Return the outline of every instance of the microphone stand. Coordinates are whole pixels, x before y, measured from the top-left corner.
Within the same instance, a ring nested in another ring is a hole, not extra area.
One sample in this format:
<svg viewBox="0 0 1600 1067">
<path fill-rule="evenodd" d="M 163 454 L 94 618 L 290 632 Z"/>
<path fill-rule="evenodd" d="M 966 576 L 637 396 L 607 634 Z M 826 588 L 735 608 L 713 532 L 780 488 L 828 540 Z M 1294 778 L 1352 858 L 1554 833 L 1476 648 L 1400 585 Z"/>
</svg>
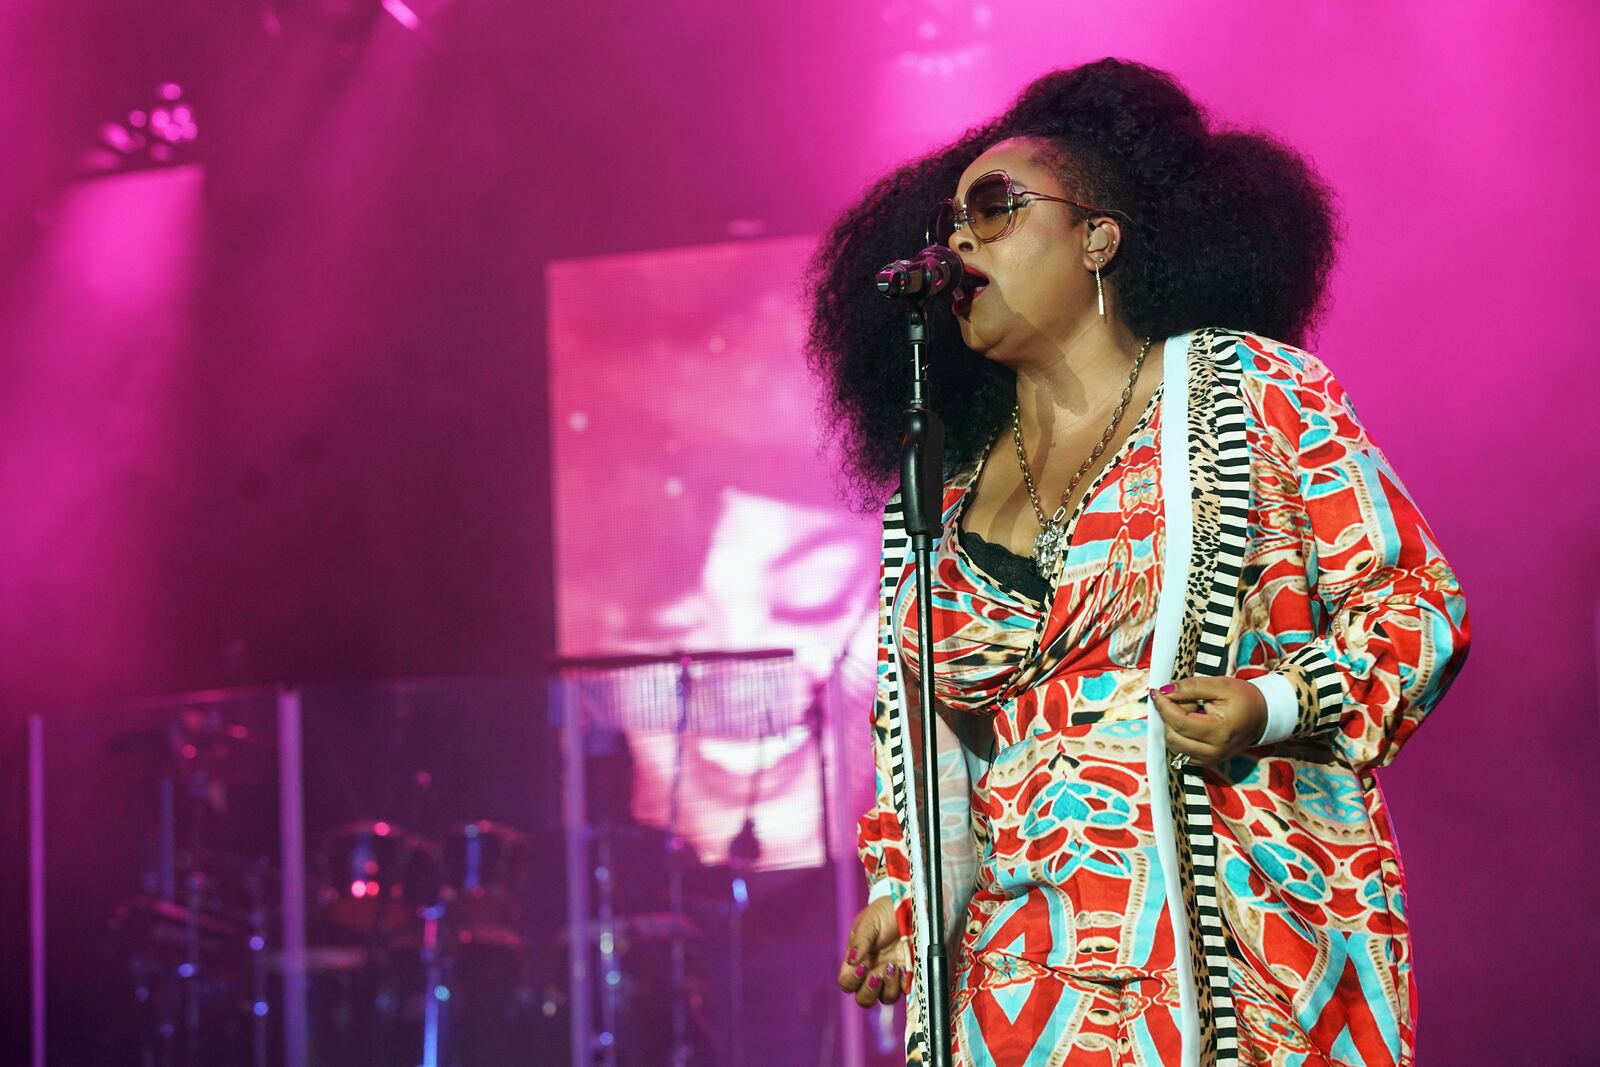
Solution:
<svg viewBox="0 0 1600 1067">
<path fill-rule="evenodd" d="M 919 632 L 921 755 L 923 786 L 922 846 L 924 857 L 924 906 L 927 922 L 925 948 L 927 1014 L 932 1067 L 949 1067 L 952 1062 L 948 966 L 942 878 L 934 689 L 933 616 L 931 603 L 932 549 L 942 527 L 944 427 L 941 418 L 926 404 L 927 380 L 924 350 L 929 316 L 922 299 L 914 299 L 907 309 L 906 323 L 913 364 L 912 398 L 904 413 L 904 431 L 901 470 L 901 494 L 906 530 L 915 555 Z"/>
</svg>

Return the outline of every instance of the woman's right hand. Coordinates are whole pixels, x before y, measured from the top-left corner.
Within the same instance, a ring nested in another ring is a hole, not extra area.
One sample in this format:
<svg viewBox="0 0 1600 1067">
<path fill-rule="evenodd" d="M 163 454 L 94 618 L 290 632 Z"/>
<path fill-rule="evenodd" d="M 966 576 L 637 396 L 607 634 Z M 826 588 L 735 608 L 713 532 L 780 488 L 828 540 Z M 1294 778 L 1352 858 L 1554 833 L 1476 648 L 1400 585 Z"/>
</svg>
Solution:
<svg viewBox="0 0 1600 1067">
<path fill-rule="evenodd" d="M 853 995 L 859 1006 L 868 1007 L 878 1003 L 889 1004 L 899 999 L 909 982 L 907 971 L 911 963 L 909 945 L 900 934 L 892 901 L 887 897 L 870 903 L 859 912 L 852 923 L 845 958 L 839 971 L 838 983 L 840 990 Z"/>
</svg>

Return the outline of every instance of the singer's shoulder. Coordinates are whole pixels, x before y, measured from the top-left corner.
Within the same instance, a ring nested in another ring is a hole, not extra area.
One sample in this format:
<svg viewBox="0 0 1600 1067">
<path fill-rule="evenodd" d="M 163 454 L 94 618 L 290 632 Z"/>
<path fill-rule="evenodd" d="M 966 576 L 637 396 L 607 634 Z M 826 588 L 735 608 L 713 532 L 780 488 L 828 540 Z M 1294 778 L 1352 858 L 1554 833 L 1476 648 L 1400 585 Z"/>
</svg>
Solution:
<svg viewBox="0 0 1600 1067">
<path fill-rule="evenodd" d="M 1298 390 L 1307 384 L 1331 377 L 1329 370 L 1318 356 L 1302 348 L 1258 333 L 1218 327 L 1209 327 L 1194 331 L 1191 346 L 1218 364 L 1235 364 L 1245 387 L 1259 388 L 1265 386 Z"/>
<path fill-rule="evenodd" d="M 1340 381 L 1320 357 L 1300 347 L 1252 332 L 1220 330 L 1197 331 L 1192 345 L 1198 345 L 1221 367 L 1236 368 L 1239 394 L 1251 418 L 1292 455 L 1310 426 L 1324 427 L 1338 421 L 1347 424 L 1353 432 L 1361 432 L 1354 404 Z"/>
</svg>

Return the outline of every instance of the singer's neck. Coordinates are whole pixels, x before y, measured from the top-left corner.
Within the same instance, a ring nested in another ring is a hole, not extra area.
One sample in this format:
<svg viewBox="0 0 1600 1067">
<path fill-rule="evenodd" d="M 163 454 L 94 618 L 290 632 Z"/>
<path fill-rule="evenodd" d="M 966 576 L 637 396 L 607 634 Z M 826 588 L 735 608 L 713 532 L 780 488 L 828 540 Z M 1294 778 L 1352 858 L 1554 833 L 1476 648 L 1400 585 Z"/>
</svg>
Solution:
<svg viewBox="0 0 1600 1067">
<path fill-rule="evenodd" d="M 1108 416 L 1120 399 L 1144 341 L 1116 319 L 1103 320 L 1096 316 L 1070 337 L 1041 353 L 1039 358 L 1015 364 L 1017 399 L 1025 437 L 1036 437 L 1041 427 L 1070 426 L 1087 418 Z M 1140 387 L 1152 372 L 1152 362 L 1147 357 L 1135 394 L 1145 393 Z"/>
</svg>

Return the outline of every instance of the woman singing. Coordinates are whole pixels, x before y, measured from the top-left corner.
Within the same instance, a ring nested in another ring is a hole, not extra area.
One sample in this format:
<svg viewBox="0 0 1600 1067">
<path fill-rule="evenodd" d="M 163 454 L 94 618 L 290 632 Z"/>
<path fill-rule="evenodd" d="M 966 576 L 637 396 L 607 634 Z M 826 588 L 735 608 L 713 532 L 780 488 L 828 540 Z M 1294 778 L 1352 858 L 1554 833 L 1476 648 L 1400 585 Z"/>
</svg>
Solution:
<svg viewBox="0 0 1600 1067">
<path fill-rule="evenodd" d="M 925 237 L 959 252 L 968 274 L 950 315 L 936 314 L 929 359 L 933 401 L 947 425 L 942 534 L 936 546 L 933 615 L 946 910 L 951 925 L 953 1061 L 967 1067 L 1111 1064 L 1380 1065 L 1412 1062 L 1415 1007 L 1401 865 L 1376 775 L 1441 697 L 1467 654 L 1469 627 L 1460 587 L 1427 525 L 1325 364 L 1300 348 L 1322 305 L 1337 229 L 1327 191 L 1301 157 L 1265 135 L 1210 130 L 1200 109 L 1167 74 L 1106 59 L 1037 80 L 1002 117 L 883 180 L 837 222 L 819 255 L 811 357 L 828 381 L 856 487 L 877 503 L 897 477 L 902 409 L 910 392 L 899 319 L 872 289 L 873 271 Z M 917 796 L 919 655 L 915 579 L 897 495 L 886 506 L 875 737 L 878 800 L 858 826 L 870 901 L 855 919 L 838 982 L 864 1006 L 908 996 L 907 1060 L 927 1058 L 923 978 L 912 951 L 923 921 Z"/>
</svg>

